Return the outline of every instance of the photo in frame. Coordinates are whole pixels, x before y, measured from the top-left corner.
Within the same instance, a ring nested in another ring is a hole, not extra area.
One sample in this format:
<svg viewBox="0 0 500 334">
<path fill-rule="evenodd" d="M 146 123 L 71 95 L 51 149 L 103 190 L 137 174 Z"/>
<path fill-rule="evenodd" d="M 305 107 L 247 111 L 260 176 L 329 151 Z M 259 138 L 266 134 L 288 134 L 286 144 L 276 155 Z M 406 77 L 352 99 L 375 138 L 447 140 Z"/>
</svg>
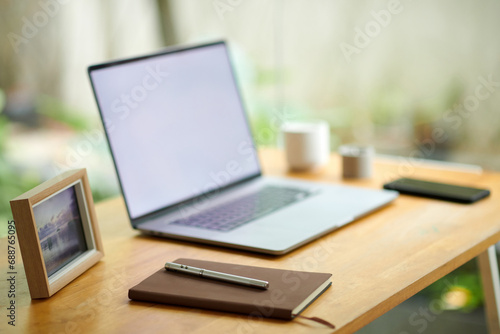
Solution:
<svg viewBox="0 0 500 334">
<path fill-rule="evenodd" d="M 45 182 L 25 193 L 10 201 L 30 293 L 32 299 L 46 298 L 51 296 L 87 270 L 101 259 L 103 255 L 103 250 L 96 217 L 93 200 L 85 168 L 66 172 Z"/>
</svg>

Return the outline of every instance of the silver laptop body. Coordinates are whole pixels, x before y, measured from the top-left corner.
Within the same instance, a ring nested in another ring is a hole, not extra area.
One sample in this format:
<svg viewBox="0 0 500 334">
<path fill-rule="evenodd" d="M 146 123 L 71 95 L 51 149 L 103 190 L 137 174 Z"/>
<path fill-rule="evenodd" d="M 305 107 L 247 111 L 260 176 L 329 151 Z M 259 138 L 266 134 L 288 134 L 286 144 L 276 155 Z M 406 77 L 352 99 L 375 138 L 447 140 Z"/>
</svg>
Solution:
<svg viewBox="0 0 500 334">
<path fill-rule="evenodd" d="M 225 43 L 221 41 L 187 48 L 171 48 L 155 54 L 90 66 L 88 70 L 132 226 L 146 234 L 224 246 L 270 254 L 284 254 L 389 203 L 398 196 L 394 191 L 366 189 L 263 176 Z M 222 224 L 228 220 L 232 225 Z"/>
</svg>

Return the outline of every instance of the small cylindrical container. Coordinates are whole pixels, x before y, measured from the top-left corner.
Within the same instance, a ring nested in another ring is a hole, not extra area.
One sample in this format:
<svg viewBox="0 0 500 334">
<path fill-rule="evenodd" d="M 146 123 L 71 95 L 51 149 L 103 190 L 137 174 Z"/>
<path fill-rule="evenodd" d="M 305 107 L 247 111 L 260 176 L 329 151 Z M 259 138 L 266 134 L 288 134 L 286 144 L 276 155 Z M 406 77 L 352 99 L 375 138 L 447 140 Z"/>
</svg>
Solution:
<svg viewBox="0 0 500 334">
<path fill-rule="evenodd" d="M 342 145 L 339 149 L 339 153 L 342 158 L 342 174 L 344 178 L 369 178 L 372 176 L 373 168 L 373 157 L 375 153 L 373 146 L 353 145 Z"/>
</svg>

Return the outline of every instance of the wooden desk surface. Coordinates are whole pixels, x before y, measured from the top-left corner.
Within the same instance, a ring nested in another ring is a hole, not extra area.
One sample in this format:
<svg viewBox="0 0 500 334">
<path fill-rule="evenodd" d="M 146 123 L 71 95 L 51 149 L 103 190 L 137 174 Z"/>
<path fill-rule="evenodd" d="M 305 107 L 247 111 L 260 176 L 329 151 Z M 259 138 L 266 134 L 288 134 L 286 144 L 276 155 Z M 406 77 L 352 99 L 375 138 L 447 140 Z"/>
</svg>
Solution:
<svg viewBox="0 0 500 334">
<path fill-rule="evenodd" d="M 0 281 L 1 315 L 0 332 L 8 328 L 9 332 L 74 333 L 159 332 L 180 333 L 260 333 L 267 332 L 322 333 L 331 332 L 328 328 L 310 321 L 298 319 L 289 322 L 271 319 L 248 318 L 247 316 L 173 306 L 131 302 L 127 297 L 128 289 L 163 266 L 164 261 L 187 257 L 270 267 L 333 273 L 333 286 L 304 311 L 303 315 L 321 317 L 337 325 L 336 333 L 350 333 L 362 327 L 441 277 L 478 255 L 500 239 L 500 173 L 484 172 L 480 174 L 461 171 L 446 171 L 435 166 L 428 167 L 405 160 L 378 160 L 375 166 L 375 177 L 369 180 L 356 180 L 345 182 L 340 178 L 339 158 L 333 156 L 329 167 L 316 173 L 296 174 L 286 172 L 283 153 L 273 150 L 263 150 L 261 154 L 265 174 L 307 178 L 311 180 L 378 188 L 392 177 L 407 176 L 486 187 L 492 190 L 491 197 L 472 205 L 466 205 L 406 196 L 401 196 L 391 205 L 284 256 L 275 257 L 215 247 L 142 236 L 130 227 L 122 199 L 118 198 L 97 205 L 97 213 L 104 244 L 105 256 L 101 262 L 49 299 L 32 301 L 29 296 L 19 251 L 17 250 L 16 327 L 7 326 L 6 309 L 8 284 L 4 278 L 7 271 L 5 255 L 0 260 L 3 275 Z M 1 239 L 0 246 L 4 255 L 7 240 Z"/>
</svg>

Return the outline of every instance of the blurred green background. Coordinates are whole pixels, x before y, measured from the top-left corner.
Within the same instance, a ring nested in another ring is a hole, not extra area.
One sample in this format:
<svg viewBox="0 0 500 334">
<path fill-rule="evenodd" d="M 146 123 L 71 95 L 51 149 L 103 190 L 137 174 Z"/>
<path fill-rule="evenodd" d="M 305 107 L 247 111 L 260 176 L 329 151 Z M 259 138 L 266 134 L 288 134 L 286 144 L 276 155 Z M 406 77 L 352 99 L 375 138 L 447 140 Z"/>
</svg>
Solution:
<svg viewBox="0 0 500 334">
<path fill-rule="evenodd" d="M 373 144 L 378 153 L 407 156 L 415 152 L 422 158 L 477 165 L 487 169 L 500 170 L 500 112 L 500 41 L 498 37 L 500 1 L 477 1 L 334 1 L 264 0 L 242 1 L 210 0 L 186 1 L 174 0 L 118 1 L 78 0 L 60 3 L 55 0 L 38 1 L 0 1 L 0 128 L 0 236 L 6 236 L 6 221 L 11 218 L 9 200 L 67 169 L 87 167 L 95 202 L 118 194 L 117 182 L 86 72 L 87 65 L 152 52 L 169 45 L 197 43 L 223 39 L 228 41 L 240 86 L 258 146 L 276 146 L 280 122 L 293 119 L 321 118 L 330 122 L 332 150 L 345 143 Z M 481 305 L 482 295 L 477 291 L 478 277 L 474 270 L 464 268 L 461 280 L 470 292 L 460 308 L 467 311 Z M 423 293 L 433 294 L 434 289 L 430 288 Z"/>
</svg>

